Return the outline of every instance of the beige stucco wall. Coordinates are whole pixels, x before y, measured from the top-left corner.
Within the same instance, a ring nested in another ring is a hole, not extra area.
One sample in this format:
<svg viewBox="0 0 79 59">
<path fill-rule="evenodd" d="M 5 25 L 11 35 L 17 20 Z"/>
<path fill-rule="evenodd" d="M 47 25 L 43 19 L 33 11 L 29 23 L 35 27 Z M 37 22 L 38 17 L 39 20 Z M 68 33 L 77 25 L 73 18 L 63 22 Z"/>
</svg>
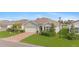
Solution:
<svg viewBox="0 0 79 59">
<path fill-rule="evenodd" d="M 61 30 L 58 25 L 56 28 L 55 26 L 55 32 L 57 33 Z"/>
</svg>

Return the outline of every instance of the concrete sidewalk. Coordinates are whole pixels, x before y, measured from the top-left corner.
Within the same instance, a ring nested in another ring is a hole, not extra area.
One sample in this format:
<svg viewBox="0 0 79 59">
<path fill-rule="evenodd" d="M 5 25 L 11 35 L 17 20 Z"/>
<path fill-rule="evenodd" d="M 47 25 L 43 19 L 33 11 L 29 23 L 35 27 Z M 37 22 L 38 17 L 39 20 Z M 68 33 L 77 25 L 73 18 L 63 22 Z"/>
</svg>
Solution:
<svg viewBox="0 0 79 59">
<path fill-rule="evenodd" d="M 40 46 L 27 43 L 25 43 L 13 42 L 2 40 L 0 40 L 0 47 L 42 47 Z"/>
</svg>

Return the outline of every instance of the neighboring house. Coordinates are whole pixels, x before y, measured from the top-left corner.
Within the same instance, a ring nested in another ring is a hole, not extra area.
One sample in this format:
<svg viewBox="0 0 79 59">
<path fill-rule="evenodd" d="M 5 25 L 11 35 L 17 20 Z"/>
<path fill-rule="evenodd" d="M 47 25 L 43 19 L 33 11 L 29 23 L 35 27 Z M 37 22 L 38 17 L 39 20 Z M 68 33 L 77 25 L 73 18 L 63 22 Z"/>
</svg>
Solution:
<svg viewBox="0 0 79 59">
<path fill-rule="evenodd" d="M 13 24 L 13 22 L 6 20 L 2 21 L 0 21 L 0 31 L 4 31 L 8 28 Z"/>
<path fill-rule="evenodd" d="M 73 27 L 74 25 L 75 33 L 79 33 L 79 20 L 76 21 L 70 20 L 70 22 L 68 21 L 69 22 L 67 26 L 68 26 L 69 32 L 71 32 L 72 28 L 71 30 L 72 25 Z"/>
<path fill-rule="evenodd" d="M 75 28 L 76 33 L 79 33 L 79 20 L 75 21 L 74 20 L 73 24 Z"/>
<path fill-rule="evenodd" d="M 49 30 L 51 27 L 52 22 L 55 26 L 56 33 L 57 32 L 59 32 L 58 22 L 52 20 L 48 18 L 43 18 L 45 17 L 41 18 L 37 18 L 36 20 L 32 21 L 28 21 L 27 19 L 23 19 L 18 21 L 5 21 L 0 24 L 0 32 L 2 30 L 6 30 L 7 28 L 11 28 L 14 23 L 21 23 L 23 25 L 21 26 L 24 31 L 25 29 L 25 32 L 32 32 L 36 33 L 38 31 L 39 33 L 41 29 L 41 31 Z"/>
</svg>

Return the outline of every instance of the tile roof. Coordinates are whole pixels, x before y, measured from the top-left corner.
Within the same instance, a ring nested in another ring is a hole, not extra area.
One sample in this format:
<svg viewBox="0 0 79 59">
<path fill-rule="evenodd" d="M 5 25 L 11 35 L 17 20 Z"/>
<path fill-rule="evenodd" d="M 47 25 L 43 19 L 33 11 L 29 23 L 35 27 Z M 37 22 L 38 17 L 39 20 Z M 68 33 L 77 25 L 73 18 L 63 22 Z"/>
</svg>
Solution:
<svg viewBox="0 0 79 59">
<path fill-rule="evenodd" d="M 47 23 L 51 24 L 52 23 L 56 26 L 58 26 L 58 22 L 50 19 L 51 18 L 47 18 L 43 17 L 44 18 L 37 18 L 35 21 L 36 23 L 41 24 L 49 24 Z"/>
<path fill-rule="evenodd" d="M 43 18 L 45 17 L 41 18 L 37 18 L 35 21 L 35 22 L 40 23 L 51 23 L 52 20 L 48 18 Z"/>
<path fill-rule="evenodd" d="M 27 23 L 30 23 L 34 25 L 38 25 L 37 26 L 41 24 L 46 24 L 50 23 L 48 24 L 53 23 L 54 23 L 56 27 L 58 23 L 55 21 L 48 18 L 42 17 L 44 18 L 37 18 L 37 19 L 33 21 L 34 20 L 30 21 L 27 19 L 23 19 L 16 21 L 7 21 L 9 20 L 0 21 L 0 26 L 4 27 L 8 27 L 6 26 L 16 23 L 20 23 L 25 26 L 29 24 Z"/>
</svg>

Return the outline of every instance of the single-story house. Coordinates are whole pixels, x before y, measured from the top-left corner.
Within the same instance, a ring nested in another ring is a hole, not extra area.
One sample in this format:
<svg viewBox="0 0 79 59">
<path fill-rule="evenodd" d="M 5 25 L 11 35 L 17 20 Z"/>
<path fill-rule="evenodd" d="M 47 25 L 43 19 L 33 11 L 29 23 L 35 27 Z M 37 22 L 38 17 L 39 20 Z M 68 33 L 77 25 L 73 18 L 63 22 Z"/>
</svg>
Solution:
<svg viewBox="0 0 79 59">
<path fill-rule="evenodd" d="M 27 19 L 23 19 L 18 21 L 8 21 L 4 22 L 1 24 L 0 25 L 0 31 L 4 29 L 5 27 L 5 31 L 8 27 L 9 28 L 15 23 L 21 23 L 23 25 L 21 26 L 24 31 L 25 29 L 25 32 L 32 32 L 36 33 L 38 31 L 39 33 L 41 29 L 41 31 L 48 30 L 49 30 L 51 26 L 52 23 L 56 24 L 55 25 L 55 31 L 58 32 L 59 30 L 58 23 L 57 22 L 52 20 L 48 18 L 43 18 L 45 17 L 41 18 L 37 18 L 36 20 L 32 21 L 28 21 Z"/>
<path fill-rule="evenodd" d="M 55 31 L 58 32 L 59 32 L 59 25 L 57 21 L 52 20 L 48 18 L 42 17 L 44 18 L 38 18 L 34 21 L 39 25 L 40 29 L 44 31 L 45 30 L 49 30 L 51 27 L 52 22 L 55 26 Z"/>
<path fill-rule="evenodd" d="M 36 32 L 37 28 L 37 24 L 33 23 L 34 22 L 29 21 L 26 19 L 21 19 L 23 20 L 15 21 L 11 21 L 3 20 L 5 21 L 0 21 L 0 31 L 6 31 L 6 29 L 11 28 L 13 24 L 17 23 L 21 23 L 22 24 L 21 28 L 27 32 Z"/>
<path fill-rule="evenodd" d="M 11 26 L 14 22 L 6 20 L 2 20 L 4 21 L 0 21 L 0 31 L 5 31 L 6 29 L 11 27 Z"/>
</svg>

